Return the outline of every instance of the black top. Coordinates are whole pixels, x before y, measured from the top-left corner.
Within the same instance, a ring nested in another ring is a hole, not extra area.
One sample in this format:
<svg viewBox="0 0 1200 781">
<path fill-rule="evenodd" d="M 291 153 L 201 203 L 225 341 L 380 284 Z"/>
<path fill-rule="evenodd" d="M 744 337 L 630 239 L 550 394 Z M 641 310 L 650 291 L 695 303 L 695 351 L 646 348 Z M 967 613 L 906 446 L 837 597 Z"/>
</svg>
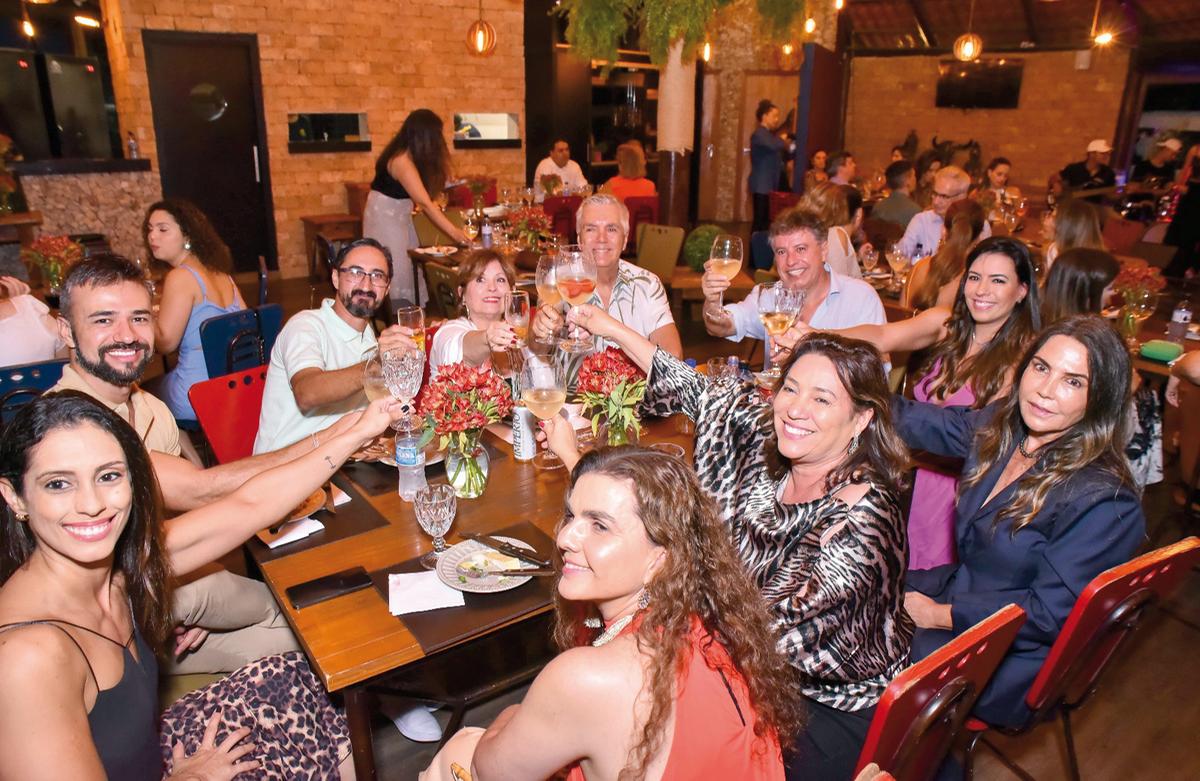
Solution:
<svg viewBox="0 0 1200 781">
<path fill-rule="evenodd" d="M 1084 161 L 1080 161 L 1066 166 L 1060 173 L 1066 185 L 1072 189 L 1090 189 L 1107 188 L 1115 186 L 1115 175 L 1111 167 L 1102 164 L 1094 174 L 1089 172 Z"/>
<path fill-rule="evenodd" d="M 1160 166 L 1154 164 L 1149 160 L 1142 160 L 1135 164 L 1132 170 L 1131 181 L 1144 181 L 1151 178 L 1162 179 L 1169 183 L 1174 179 L 1175 168 L 1168 164 Z"/>
<path fill-rule="evenodd" d="M 157 681 L 158 671 L 156 659 L 135 625 L 133 635 L 122 648 L 124 667 L 122 677 L 114 687 L 99 691 L 88 717 L 93 742 L 107 777 L 124 781 L 160 781 L 163 775 L 163 763 L 159 748 L 157 716 Z M 66 635 L 82 654 L 94 681 L 96 677 L 85 652 L 64 625 L 88 632 L 116 644 L 114 640 L 89 628 L 61 620 L 37 620 L 0 625 L 0 631 L 31 625 L 46 625 L 56 627 Z M 128 647 L 132 642 L 137 652 L 136 660 Z"/>
<path fill-rule="evenodd" d="M 399 200 L 404 199 L 410 199 L 411 197 L 407 191 L 399 181 L 392 177 L 385 167 L 378 170 L 371 184 L 371 189 L 391 198 Z"/>
</svg>

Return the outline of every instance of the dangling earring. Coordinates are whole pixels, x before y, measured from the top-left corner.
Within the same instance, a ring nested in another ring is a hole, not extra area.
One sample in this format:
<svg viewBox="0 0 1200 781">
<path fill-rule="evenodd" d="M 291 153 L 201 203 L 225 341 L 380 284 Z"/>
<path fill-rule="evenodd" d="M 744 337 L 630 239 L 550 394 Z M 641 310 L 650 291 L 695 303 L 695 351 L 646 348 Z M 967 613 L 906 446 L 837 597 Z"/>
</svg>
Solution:
<svg viewBox="0 0 1200 781">
<path fill-rule="evenodd" d="M 584 619 L 583 624 L 586 627 L 592 629 L 599 629 L 603 627 L 603 622 L 599 617 L 593 616 L 589 616 Z"/>
<path fill-rule="evenodd" d="M 24 522 L 28 520 L 28 515 L 24 513 L 14 512 L 15 519 L 19 522 Z"/>
<path fill-rule="evenodd" d="M 637 604 L 639 609 L 644 610 L 649 606 L 651 599 L 649 592 L 644 587 L 639 595 Z"/>
<path fill-rule="evenodd" d="M 186 240 L 185 239 L 184 247 L 185 251 L 189 251 L 191 250 L 191 246 L 190 239 Z"/>
<path fill-rule="evenodd" d="M 859 445 L 860 440 L 859 434 L 855 433 L 850 441 L 847 453 L 852 453 L 856 451 Z"/>
</svg>

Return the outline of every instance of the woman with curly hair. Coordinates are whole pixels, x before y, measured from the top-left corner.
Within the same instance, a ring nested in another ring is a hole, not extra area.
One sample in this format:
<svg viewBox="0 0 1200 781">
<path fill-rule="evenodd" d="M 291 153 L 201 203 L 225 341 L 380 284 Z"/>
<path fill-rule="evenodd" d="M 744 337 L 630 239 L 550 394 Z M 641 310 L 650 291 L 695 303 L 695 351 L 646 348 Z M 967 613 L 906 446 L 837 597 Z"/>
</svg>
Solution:
<svg viewBox="0 0 1200 781">
<path fill-rule="evenodd" d="M 480 778 L 546 778 L 567 767 L 570 781 L 609 779 L 783 779 L 780 739 L 790 739 L 800 724 L 792 672 L 775 645 L 766 606 L 738 561 L 713 501 L 703 491 L 693 471 L 677 458 L 629 446 L 591 451 L 575 464 L 557 537 L 561 573 L 556 585 L 555 638 L 564 651 L 537 676 L 523 702 L 504 710 L 488 730 L 464 730 L 449 743 L 422 778 L 450 779 L 450 762 L 469 763 Z"/>
<path fill-rule="evenodd" d="M 781 367 L 781 378 L 771 401 L 764 400 L 756 387 L 729 377 L 713 383 L 593 306 L 574 307 L 570 320 L 616 344 L 648 374 L 646 403 L 654 415 L 686 414 L 696 422 L 695 465 L 702 487 L 717 500 L 721 515 L 746 570 L 772 610 L 779 645 L 801 677 L 796 695 L 807 709 L 807 727 L 797 738 L 788 777 L 849 778 L 877 704 L 890 679 L 906 665 L 911 625 L 901 606 L 907 544 L 898 498 L 909 457 L 890 424 L 890 399 L 879 353 L 868 343 L 831 334 L 816 334 L 800 341 Z M 572 428 L 553 419 L 542 424 L 553 449 L 569 465 L 579 458 Z"/>
<path fill-rule="evenodd" d="M 934 307 L 905 320 L 878 325 L 864 325 L 838 331 L 843 335 L 868 341 L 882 352 L 913 352 L 926 349 L 925 358 L 915 372 L 914 398 L 947 407 L 981 407 L 1006 394 L 1012 381 L 1012 370 L 1025 345 L 1040 326 L 1036 277 L 1030 254 L 1023 242 L 1006 237 L 991 237 L 978 244 L 968 256 L 952 309 Z M 917 469 L 908 528 L 910 569 L 925 569 L 954 561 L 954 509 L 957 472 L 947 472 Z M 785 347 L 788 340 L 811 330 L 800 323 L 777 341 Z"/>
<path fill-rule="evenodd" d="M 956 531 L 960 563 L 909 574 L 906 608 L 918 627 L 913 643 L 913 661 L 919 660 L 1001 607 L 1014 602 L 1028 615 L 1013 645 L 975 705 L 975 712 L 992 725 L 1022 726 L 1030 714 L 1024 699 L 1081 592 L 1098 573 L 1128 561 L 1144 540 L 1145 522 L 1138 491 L 1122 449 L 1128 427 L 1132 369 L 1130 354 L 1113 328 L 1098 316 L 1084 315 L 1062 320 L 1041 332 L 1018 361 L 1014 391 L 1003 401 L 984 409 L 948 408 L 897 398 L 894 403 L 900 434 L 912 447 L 965 460 Z"/>
<path fill-rule="evenodd" d="M 195 414 L 187 394 L 193 384 L 209 379 L 200 339 L 200 325 L 208 319 L 247 308 L 230 274 L 234 266 L 229 250 L 203 213 L 189 201 L 169 199 L 154 204 L 148 209 L 143 225 L 143 235 L 148 251 L 153 258 L 172 266 L 164 279 L 162 300 L 155 321 L 155 347 L 164 354 L 179 350 L 177 366 L 163 377 L 160 396 L 177 419 L 195 420 Z"/>
<path fill-rule="evenodd" d="M 935 307 L 952 308 L 965 266 L 966 257 L 981 235 L 985 220 L 983 207 L 975 200 L 964 199 L 955 202 L 949 207 L 945 216 L 946 237 L 934 255 L 919 259 L 913 266 L 908 283 L 902 291 L 901 304 L 919 311 Z"/>
</svg>

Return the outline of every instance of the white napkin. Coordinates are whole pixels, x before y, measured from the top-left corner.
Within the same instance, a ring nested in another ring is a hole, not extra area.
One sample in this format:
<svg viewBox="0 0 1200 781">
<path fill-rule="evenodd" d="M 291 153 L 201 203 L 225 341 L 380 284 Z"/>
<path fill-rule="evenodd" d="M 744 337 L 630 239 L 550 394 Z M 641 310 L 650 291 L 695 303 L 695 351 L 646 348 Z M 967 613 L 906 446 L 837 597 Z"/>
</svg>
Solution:
<svg viewBox="0 0 1200 781">
<path fill-rule="evenodd" d="M 257 533 L 258 538 L 270 548 L 274 549 L 280 546 L 303 539 L 326 528 L 321 522 L 310 517 L 306 517 L 282 525 L 278 532 L 273 534 L 267 529 L 262 530 Z"/>
<path fill-rule="evenodd" d="M 336 507 L 344 505 L 352 501 L 352 497 L 348 494 L 336 486 L 331 484 L 330 488 L 331 488 L 333 499 L 333 505 Z"/>
<path fill-rule="evenodd" d="M 435 571 L 413 573 L 394 573 L 388 575 L 389 591 L 389 610 L 392 615 L 401 615 L 450 607 L 463 606 L 465 602 L 463 593 L 444 584 Z"/>
</svg>

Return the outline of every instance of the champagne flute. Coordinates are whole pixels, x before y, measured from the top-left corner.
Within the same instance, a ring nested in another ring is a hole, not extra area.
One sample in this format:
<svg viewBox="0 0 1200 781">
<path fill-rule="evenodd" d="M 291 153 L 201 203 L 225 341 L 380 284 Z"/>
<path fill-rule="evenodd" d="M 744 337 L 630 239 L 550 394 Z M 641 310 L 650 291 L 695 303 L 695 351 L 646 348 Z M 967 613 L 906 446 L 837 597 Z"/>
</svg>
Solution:
<svg viewBox="0 0 1200 781">
<path fill-rule="evenodd" d="M 715 239 L 710 252 L 710 257 L 705 265 L 705 269 L 720 274 L 731 281 L 737 276 L 741 269 L 743 258 L 743 249 L 740 237 L 728 234 L 721 234 Z M 723 306 L 723 291 L 719 298 L 719 306 Z"/>
<path fill-rule="evenodd" d="M 424 351 L 425 346 L 424 313 L 420 306 L 405 306 L 398 309 L 396 315 L 396 324 L 412 330 L 412 338 L 420 350 Z"/>
<path fill-rule="evenodd" d="M 774 338 L 783 334 L 794 324 L 802 308 L 805 292 L 789 289 L 781 281 L 769 286 L 761 285 L 758 300 L 758 310 L 760 319 L 767 333 L 767 340 L 764 363 L 764 373 L 773 376 L 778 376 L 778 369 L 772 366 L 771 356 L 773 352 L 772 346 Z"/>
<path fill-rule="evenodd" d="M 522 347 L 526 344 L 530 321 L 530 305 L 528 293 L 524 291 L 510 290 L 506 295 L 504 302 L 504 319 L 512 328 L 517 338 L 516 347 Z"/>
<path fill-rule="evenodd" d="M 426 569 L 436 569 L 439 557 L 447 550 L 444 537 L 449 530 L 456 515 L 456 499 L 452 486 L 443 483 L 425 486 L 414 497 L 414 512 L 418 522 L 423 531 L 433 537 L 433 550 L 420 557 L 420 564 Z"/>
<path fill-rule="evenodd" d="M 556 255 L 541 255 L 538 260 L 535 278 L 539 306 L 548 306 L 557 310 L 562 302 L 562 294 L 558 291 L 555 280 Z M 552 333 L 550 340 L 551 344 L 555 342 L 555 337 Z"/>
<path fill-rule="evenodd" d="M 598 273 L 596 265 L 590 254 L 577 245 L 570 245 L 560 250 L 555 267 L 556 289 L 571 306 L 578 306 L 587 302 L 595 291 Z M 577 325 L 570 329 L 569 338 L 563 341 L 562 349 L 573 352 L 583 352 L 591 349 L 593 340 L 584 338 L 581 330 Z"/>
<path fill-rule="evenodd" d="M 519 373 L 518 386 L 521 390 L 521 400 L 537 419 L 544 421 L 558 415 L 565 402 L 567 383 L 567 361 L 557 360 L 552 347 L 542 352 L 526 351 L 525 361 Z M 562 461 L 549 449 L 538 453 L 533 462 L 536 468 L 544 470 L 562 469 Z"/>
</svg>

